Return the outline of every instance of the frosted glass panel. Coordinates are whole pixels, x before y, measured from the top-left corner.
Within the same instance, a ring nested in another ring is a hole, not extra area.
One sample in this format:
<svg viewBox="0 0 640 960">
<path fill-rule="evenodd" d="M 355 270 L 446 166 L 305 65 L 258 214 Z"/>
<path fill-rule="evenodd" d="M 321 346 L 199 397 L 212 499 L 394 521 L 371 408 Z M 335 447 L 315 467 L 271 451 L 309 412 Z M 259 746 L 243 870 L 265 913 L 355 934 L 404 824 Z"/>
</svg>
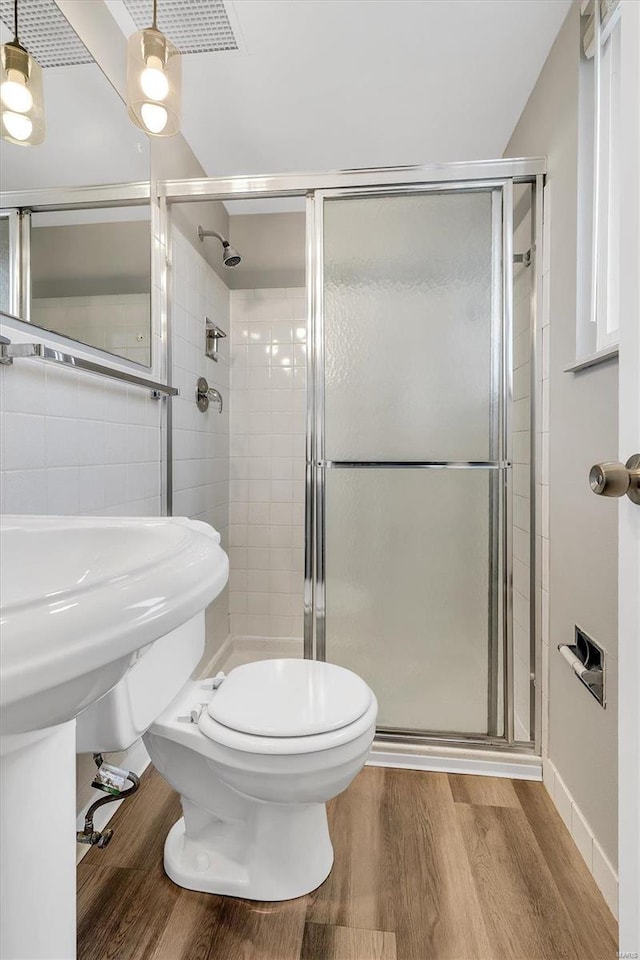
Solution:
<svg viewBox="0 0 640 960">
<path fill-rule="evenodd" d="M 489 637 L 488 619 L 489 495 L 490 470 L 352 469 L 343 468 L 326 472 L 326 659 L 359 672 L 371 686 L 379 699 L 378 725 L 409 729 L 487 734 Z"/>
<path fill-rule="evenodd" d="M 487 191 L 327 200 L 324 204 L 325 434 L 326 458 L 339 460 L 482 460 L 490 458 L 492 265 L 492 194 Z"/>
</svg>

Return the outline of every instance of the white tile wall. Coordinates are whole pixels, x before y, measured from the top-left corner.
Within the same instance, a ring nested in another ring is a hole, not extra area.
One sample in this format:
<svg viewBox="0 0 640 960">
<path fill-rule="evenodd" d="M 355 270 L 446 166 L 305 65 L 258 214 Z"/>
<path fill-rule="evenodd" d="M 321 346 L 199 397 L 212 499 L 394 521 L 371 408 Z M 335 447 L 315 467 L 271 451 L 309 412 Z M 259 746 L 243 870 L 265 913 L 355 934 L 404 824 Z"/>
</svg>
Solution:
<svg viewBox="0 0 640 960">
<path fill-rule="evenodd" d="M 138 363 L 150 365 L 150 299 L 147 293 L 134 294 L 104 295 L 99 296 L 47 298 L 34 299 L 31 305 L 32 321 L 44 328 Z"/>
<path fill-rule="evenodd" d="M 302 638 L 302 616 L 304 561 L 304 511 L 306 332 L 305 289 L 291 288 L 231 292 L 231 375 L 232 395 L 231 418 L 230 544 L 230 614 L 232 635 L 271 638 Z"/>
<path fill-rule="evenodd" d="M 219 341 L 219 359 L 216 363 L 205 354 L 205 321 L 207 317 L 230 335 L 230 298 L 229 289 L 175 226 L 172 231 L 172 343 L 173 381 L 181 393 L 173 401 L 173 513 L 210 523 L 221 535 L 223 548 L 228 549 L 229 506 L 229 448 L 230 402 L 229 338 Z M 207 647 L 204 660 L 209 661 L 229 635 L 228 591 L 226 589 L 209 609 L 207 617 Z M 203 414 L 195 404 L 196 382 L 203 375 L 211 387 L 218 388 L 223 398 L 223 413 L 219 413 L 215 403 Z"/>
<path fill-rule="evenodd" d="M 0 511 L 8 513 L 123 515 L 159 515 L 161 511 L 161 403 L 151 399 L 146 391 L 30 358 L 0 368 L 0 426 L 1 434 Z M 20 331 L 9 324 L 0 327 L 0 332 L 15 342 L 33 339 L 33 333 Z M 38 339 L 46 343 L 48 339 L 39 334 Z"/>
</svg>

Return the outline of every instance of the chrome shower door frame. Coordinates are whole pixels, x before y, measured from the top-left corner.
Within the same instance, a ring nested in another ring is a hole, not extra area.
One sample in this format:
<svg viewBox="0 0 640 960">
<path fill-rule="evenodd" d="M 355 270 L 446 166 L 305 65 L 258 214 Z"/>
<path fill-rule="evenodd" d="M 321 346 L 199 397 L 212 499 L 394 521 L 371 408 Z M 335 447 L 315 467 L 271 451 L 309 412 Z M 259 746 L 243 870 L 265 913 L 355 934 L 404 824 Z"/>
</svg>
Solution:
<svg viewBox="0 0 640 960">
<path fill-rule="evenodd" d="M 505 749 L 520 753 L 531 749 L 531 743 L 515 743 L 514 731 L 512 594 L 513 586 L 511 434 L 513 310 L 512 276 L 513 246 L 513 178 L 462 180 L 457 182 L 409 183 L 401 185 L 317 190 L 307 198 L 307 280 L 308 318 L 307 401 L 304 629 L 304 656 L 326 660 L 325 478 L 327 469 L 478 469 L 490 471 L 489 522 L 489 666 L 487 735 L 470 735 L 462 731 L 448 732 L 378 727 L 377 740 L 389 742 Z M 327 461 L 325 453 L 325 336 L 324 313 L 324 204 L 327 200 L 489 191 L 492 198 L 492 241 L 491 394 L 490 461 L 472 462 Z M 497 668 L 502 655 L 503 734 L 498 734 L 498 707 L 500 688 Z M 532 642 L 536 632 L 531 622 Z"/>
</svg>

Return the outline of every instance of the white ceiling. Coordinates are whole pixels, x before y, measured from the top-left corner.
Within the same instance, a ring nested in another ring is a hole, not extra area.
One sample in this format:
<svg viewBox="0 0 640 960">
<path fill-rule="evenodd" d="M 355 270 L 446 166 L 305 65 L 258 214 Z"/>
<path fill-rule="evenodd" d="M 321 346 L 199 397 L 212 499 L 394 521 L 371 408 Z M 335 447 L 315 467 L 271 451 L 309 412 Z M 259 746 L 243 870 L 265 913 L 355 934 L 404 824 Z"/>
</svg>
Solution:
<svg viewBox="0 0 640 960">
<path fill-rule="evenodd" d="M 570 0 L 238 0 L 226 2 L 241 32 L 241 53 L 194 54 L 185 58 L 183 86 L 183 132 L 204 168 L 210 176 L 293 171 L 306 171 L 500 157 L 570 6 Z"/>
</svg>

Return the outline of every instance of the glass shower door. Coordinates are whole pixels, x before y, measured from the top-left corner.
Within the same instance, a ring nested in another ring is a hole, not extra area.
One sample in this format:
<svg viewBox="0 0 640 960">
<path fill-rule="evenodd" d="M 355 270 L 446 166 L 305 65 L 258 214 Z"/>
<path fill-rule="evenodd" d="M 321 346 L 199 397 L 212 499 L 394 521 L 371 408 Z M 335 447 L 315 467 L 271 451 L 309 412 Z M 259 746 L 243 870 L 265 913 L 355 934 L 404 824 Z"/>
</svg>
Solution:
<svg viewBox="0 0 640 960">
<path fill-rule="evenodd" d="M 312 468 L 315 473 L 317 556 L 314 604 L 316 655 L 362 674 L 378 696 L 380 730 L 492 736 L 502 735 L 505 538 L 502 534 L 507 480 L 506 422 L 502 302 L 502 190 L 498 187 L 356 196 L 326 194 L 317 199 L 319 274 L 315 362 L 316 438 Z"/>
</svg>

